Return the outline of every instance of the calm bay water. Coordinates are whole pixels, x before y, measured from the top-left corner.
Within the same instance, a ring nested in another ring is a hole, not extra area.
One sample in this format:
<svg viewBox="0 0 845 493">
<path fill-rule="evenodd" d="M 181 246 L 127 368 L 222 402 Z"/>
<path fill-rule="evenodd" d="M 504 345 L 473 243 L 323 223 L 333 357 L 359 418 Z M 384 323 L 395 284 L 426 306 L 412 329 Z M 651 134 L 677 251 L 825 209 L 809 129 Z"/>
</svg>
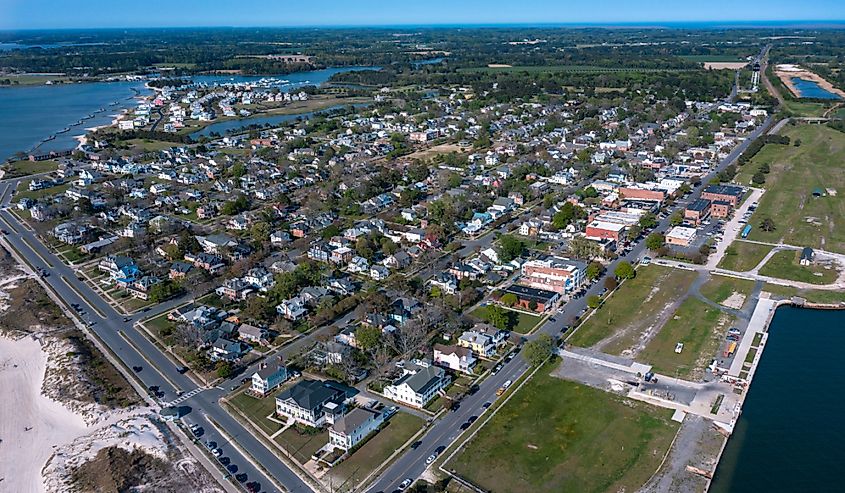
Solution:
<svg viewBox="0 0 845 493">
<path fill-rule="evenodd" d="M 791 79 L 793 84 L 798 91 L 802 98 L 829 99 L 841 99 L 839 95 L 832 93 L 821 87 L 817 82 L 796 77 Z"/>
<path fill-rule="evenodd" d="M 139 92 L 144 95 L 150 94 L 142 82 L 98 82 L 88 83 L 9 87 L 0 88 L 0 160 L 4 160 L 19 152 L 28 152 L 41 142 L 37 152 L 68 149 L 76 146 L 75 136 L 84 134 L 86 128 L 109 124 L 120 110 L 135 106 L 133 99 Z M 379 69 L 376 67 L 344 67 L 294 73 L 273 77 L 280 81 L 276 86 L 284 92 L 292 91 L 306 85 L 320 85 L 328 81 L 334 74 L 347 71 Z M 254 82 L 267 77 L 255 76 L 203 75 L 192 78 L 197 82 L 212 84 Z M 41 143 L 43 139 L 51 135 L 56 135 L 55 139 Z M 235 127 L 244 125 L 232 120 Z M 79 121 L 93 114 L 94 118 Z M 66 128 L 70 128 L 68 132 L 57 133 Z"/>
<path fill-rule="evenodd" d="M 841 419 L 845 395 L 845 368 L 842 364 L 841 351 L 845 344 L 845 312 L 798 309 L 791 307 L 778 308 L 770 328 L 768 342 L 734 433 L 729 440 L 710 489 L 710 493 L 805 492 L 843 491 L 842 478 L 839 469 L 845 457 L 845 426 Z"/>
</svg>

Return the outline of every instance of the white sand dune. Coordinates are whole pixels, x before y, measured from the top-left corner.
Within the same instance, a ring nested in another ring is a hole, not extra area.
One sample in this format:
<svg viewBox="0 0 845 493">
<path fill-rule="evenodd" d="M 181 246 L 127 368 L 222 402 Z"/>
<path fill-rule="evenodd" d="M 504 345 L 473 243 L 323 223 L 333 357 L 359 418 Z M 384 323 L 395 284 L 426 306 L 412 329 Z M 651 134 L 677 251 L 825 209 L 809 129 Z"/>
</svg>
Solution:
<svg viewBox="0 0 845 493">
<path fill-rule="evenodd" d="M 67 445 L 87 433 L 89 429 L 82 417 L 61 404 L 41 394 L 41 388 L 47 364 L 47 357 L 38 341 L 29 337 L 13 340 L 0 336 L 0 418 L 0 491 L 25 493 L 46 491 L 42 477 L 42 469 L 56 449 Z"/>
</svg>

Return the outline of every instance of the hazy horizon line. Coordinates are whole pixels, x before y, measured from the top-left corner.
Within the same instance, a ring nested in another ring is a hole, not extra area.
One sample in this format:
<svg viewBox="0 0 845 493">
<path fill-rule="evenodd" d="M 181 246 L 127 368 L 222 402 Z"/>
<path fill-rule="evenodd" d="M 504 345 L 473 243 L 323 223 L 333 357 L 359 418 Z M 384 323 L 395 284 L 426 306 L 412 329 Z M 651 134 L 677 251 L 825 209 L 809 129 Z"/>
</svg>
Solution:
<svg viewBox="0 0 845 493">
<path fill-rule="evenodd" d="M 758 28 L 779 27 L 783 28 L 794 27 L 845 27 L 845 19 L 764 19 L 760 20 L 692 20 L 609 22 L 602 21 L 588 22 L 544 22 L 504 23 L 396 23 L 374 24 L 330 24 L 242 25 L 126 26 L 78 27 L 42 27 L 20 28 L 0 28 L 0 32 L 61 31 L 94 31 L 171 29 L 175 30 L 196 29 L 388 29 L 392 28 L 409 29 L 426 28 L 430 29 L 443 28 L 499 28 L 514 27 L 531 28 L 568 27 L 572 28 L 585 27 L 623 28 L 628 27 L 651 28 L 679 28 L 699 26 L 711 28 L 730 27 L 754 27 Z"/>
</svg>

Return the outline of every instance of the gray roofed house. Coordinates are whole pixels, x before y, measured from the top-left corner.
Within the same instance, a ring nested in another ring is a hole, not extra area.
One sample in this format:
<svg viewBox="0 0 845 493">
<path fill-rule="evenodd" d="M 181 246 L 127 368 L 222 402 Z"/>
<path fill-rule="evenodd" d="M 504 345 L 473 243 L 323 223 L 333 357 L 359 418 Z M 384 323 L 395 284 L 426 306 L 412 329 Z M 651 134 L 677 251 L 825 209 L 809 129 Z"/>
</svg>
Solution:
<svg viewBox="0 0 845 493">
<path fill-rule="evenodd" d="M 329 429 L 329 443 L 336 448 L 348 451 L 363 441 L 369 435 L 378 430 L 384 421 L 384 415 L 380 412 L 364 408 L 355 408 L 347 414 L 338 419 Z"/>
<path fill-rule="evenodd" d="M 318 427 L 327 422 L 334 423 L 334 416 L 342 415 L 347 401 L 355 395 L 358 391 L 337 382 L 310 380 L 306 379 L 283 391 L 275 397 L 277 414 L 287 417 L 309 426 Z"/>
<path fill-rule="evenodd" d="M 428 362 L 420 361 L 413 365 L 407 365 L 403 376 L 390 385 L 384 388 L 385 397 L 415 408 L 422 408 L 429 402 L 443 389 L 448 385 L 449 379 L 444 369 L 432 365 Z"/>
</svg>

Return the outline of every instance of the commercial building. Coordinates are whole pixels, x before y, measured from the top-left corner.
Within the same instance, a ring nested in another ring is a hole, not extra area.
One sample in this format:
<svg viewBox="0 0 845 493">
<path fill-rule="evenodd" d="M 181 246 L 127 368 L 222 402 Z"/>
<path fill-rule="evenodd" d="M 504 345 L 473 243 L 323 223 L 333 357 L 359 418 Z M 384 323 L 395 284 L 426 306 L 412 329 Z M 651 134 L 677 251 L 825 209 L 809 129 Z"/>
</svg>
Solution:
<svg viewBox="0 0 845 493">
<path fill-rule="evenodd" d="M 710 215 L 712 202 L 707 199 L 698 199 L 688 205 L 684 212 L 685 219 L 694 224 L 698 225 Z"/>
<path fill-rule="evenodd" d="M 584 282 L 586 267 L 586 263 L 559 257 L 550 256 L 543 259 L 533 260 L 526 262 L 522 265 L 521 272 L 520 284 L 534 288 L 557 292 L 563 294 L 580 287 Z"/>
<path fill-rule="evenodd" d="M 517 284 L 513 284 L 504 290 L 505 293 L 514 294 L 517 298 L 517 307 L 527 310 L 538 312 L 543 312 L 556 304 L 560 299 L 560 294 L 554 291 L 533 288 Z"/>
<path fill-rule="evenodd" d="M 621 223 L 605 221 L 597 219 L 589 223 L 585 230 L 585 235 L 588 239 L 595 240 L 612 240 L 618 242 L 626 229 L 626 225 Z"/>
<path fill-rule="evenodd" d="M 689 247 L 696 235 L 696 230 L 697 229 L 683 226 L 677 226 L 668 232 L 665 238 L 667 244 L 685 247 Z"/>
<path fill-rule="evenodd" d="M 745 192 L 743 188 L 741 187 L 729 185 L 709 185 L 702 191 L 701 198 L 709 200 L 713 202 L 721 201 L 730 204 L 731 208 L 736 208 L 740 202 Z"/>
</svg>

